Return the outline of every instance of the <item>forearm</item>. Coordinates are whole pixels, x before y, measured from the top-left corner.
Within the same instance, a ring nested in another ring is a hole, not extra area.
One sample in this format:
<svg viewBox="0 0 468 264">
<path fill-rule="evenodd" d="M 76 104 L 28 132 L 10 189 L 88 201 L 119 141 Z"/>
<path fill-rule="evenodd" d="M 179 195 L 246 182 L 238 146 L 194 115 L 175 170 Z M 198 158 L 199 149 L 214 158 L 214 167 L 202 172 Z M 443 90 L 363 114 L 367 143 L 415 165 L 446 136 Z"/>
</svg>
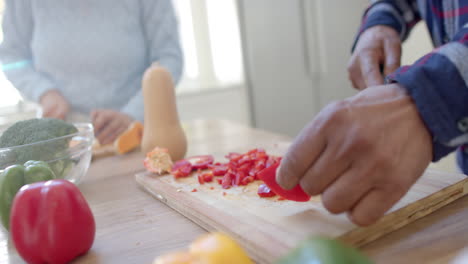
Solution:
<svg viewBox="0 0 468 264">
<path fill-rule="evenodd" d="M 468 28 L 464 28 L 454 37 L 453 41 L 437 49 L 423 57 L 411 66 L 402 67 L 393 74 L 388 77 L 390 81 L 394 81 L 401 84 L 406 88 L 416 104 L 419 112 L 425 123 L 432 135 L 434 154 L 433 160 L 436 161 L 454 150 L 459 146 L 468 143 L 468 107 L 466 103 L 468 100 L 468 64 L 466 60 L 468 56 Z"/>
<path fill-rule="evenodd" d="M 390 27 L 396 30 L 400 35 L 401 40 L 405 40 L 408 36 L 411 30 L 421 19 L 420 15 L 413 0 L 404 0 L 400 1 L 388 0 L 382 0 L 374 3 L 365 11 L 360 28 L 353 46 L 353 50 L 361 34 L 367 29 L 378 25 L 382 25 Z"/>
<path fill-rule="evenodd" d="M 26 98 L 33 101 L 38 102 L 43 94 L 50 90 L 57 89 L 56 84 L 48 77 L 44 74 L 37 72 L 33 67 L 30 62 L 25 63 L 3 64 L 2 67 L 7 78 L 20 93 Z M 13 67 L 12 65 L 18 65 Z"/>
</svg>

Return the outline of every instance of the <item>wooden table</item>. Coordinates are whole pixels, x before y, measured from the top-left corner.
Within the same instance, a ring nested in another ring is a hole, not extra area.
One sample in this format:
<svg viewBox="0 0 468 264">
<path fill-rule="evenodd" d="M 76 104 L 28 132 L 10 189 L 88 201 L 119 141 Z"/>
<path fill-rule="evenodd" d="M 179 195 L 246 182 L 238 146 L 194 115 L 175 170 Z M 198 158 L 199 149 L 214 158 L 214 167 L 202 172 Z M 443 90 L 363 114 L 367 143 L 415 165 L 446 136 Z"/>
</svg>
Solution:
<svg viewBox="0 0 468 264">
<path fill-rule="evenodd" d="M 104 158 L 93 162 L 80 188 L 86 197 L 94 213 L 97 224 L 97 235 L 92 249 L 87 255 L 78 259 L 73 263 L 149 263 L 160 254 L 186 247 L 190 242 L 205 231 L 190 221 L 151 197 L 136 185 L 133 174 L 144 169 L 142 164 L 143 154 L 133 153 L 124 156 Z M 448 263 L 464 246 L 468 246 L 468 197 L 464 197 L 438 211 L 376 241 L 366 246 L 362 249 L 378 263 Z M 239 146 L 253 147 L 260 142 L 278 142 L 278 144 L 288 144 L 290 138 L 224 121 L 209 121 L 200 120 L 189 123 L 186 127 L 190 143 L 188 155 L 202 154 L 218 152 L 224 153 Z M 0 233 L 0 263 L 23 263 L 9 243 L 5 233 Z"/>
</svg>

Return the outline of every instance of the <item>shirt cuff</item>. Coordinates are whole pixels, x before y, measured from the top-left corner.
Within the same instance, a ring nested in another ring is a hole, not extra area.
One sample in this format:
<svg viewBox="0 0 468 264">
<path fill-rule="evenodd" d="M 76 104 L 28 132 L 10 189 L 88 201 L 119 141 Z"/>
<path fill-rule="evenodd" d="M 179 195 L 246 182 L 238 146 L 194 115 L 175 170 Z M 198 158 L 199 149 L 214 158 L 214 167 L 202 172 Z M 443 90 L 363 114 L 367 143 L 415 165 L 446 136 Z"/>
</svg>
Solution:
<svg viewBox="0 0 468 264">
<path fill-rule="evenodd" d="M 459 145 L 456 141 L 462 138 L 466 135 L 466 131 L 462 131 L 459 124 L 461 120 L 465 119 L 468 115 L 465 105 L 466 100 L 468 100 L 468 92 L 463 81 L 458 72 L 450 62 L 444 57 L 438 54 L 431 54 L 416 62 L 412 67 L 406 66 L 401 68 L 388 77 L 388 81 L 400 83 L 408 92 L 414 101 L 425 124 L 432 135 L 433 143 L 433 161 L 437 161 L 448 154 L 454 151 Z"/>
</svg>

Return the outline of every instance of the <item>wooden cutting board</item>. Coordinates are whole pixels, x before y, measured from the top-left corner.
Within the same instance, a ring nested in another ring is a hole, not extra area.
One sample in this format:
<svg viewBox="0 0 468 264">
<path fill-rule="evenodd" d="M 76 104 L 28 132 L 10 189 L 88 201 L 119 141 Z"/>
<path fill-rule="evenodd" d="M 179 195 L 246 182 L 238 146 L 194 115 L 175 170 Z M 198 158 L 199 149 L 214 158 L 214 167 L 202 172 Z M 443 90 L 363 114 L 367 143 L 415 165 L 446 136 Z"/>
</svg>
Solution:
<svg viewBox="0 0 468 264">
<path fill-rule="evenodd" d="M 310 236 L 321 235 L 338 239 L 355 246 L 361 246 L 416 220 L 467 194 L 468 190 L 468 177 L 462 174 L 448 173 L 428 169 L 402 200 L 397 203 L 378 223 L 366 228 L 360 228 L 351 223 L 344 214 L 338 215 L 333 215 L 327 212 L 321 204 L 319 197 L 314 197 L 310 202 L 302 203 L 280 200 L 276 197 L 270 198 L 259 198 L 256 193 L 260 181 L 247 186 L 235 187 L 225 191 L 217 183 L 199 184 L 195 177 L 176 180 L 170 175 L 158 176 L 148 173 L 141 173 L 136 175 L 136 180 L 142 188 L 162 202 L 168 205 L 207 230 L 220 230 L 229 234 L 242 244 L 253 259 L 259 263 L 271 263 L 294 247 L 302 240 Z"/>
</svg>

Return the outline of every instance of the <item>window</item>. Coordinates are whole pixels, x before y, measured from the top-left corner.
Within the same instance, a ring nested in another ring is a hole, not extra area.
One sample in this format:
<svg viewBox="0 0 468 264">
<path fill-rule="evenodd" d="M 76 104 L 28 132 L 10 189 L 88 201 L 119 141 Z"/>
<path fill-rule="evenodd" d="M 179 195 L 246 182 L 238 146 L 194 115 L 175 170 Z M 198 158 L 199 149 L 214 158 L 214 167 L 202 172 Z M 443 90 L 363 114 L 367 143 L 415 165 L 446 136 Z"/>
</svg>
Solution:
<svg viewBox="0 0 468 264">
<path fill-rule="evenodd" d="M 184 76 L 178 88 L 178 93 L 195 93 L 205 90 L 216 89 L 220 89 L 243 83 L 243 67 L 239 25 L 236 2 L 235 0 L 227 0 L 223 1 L 215 0 L 196 0 L 192 1 L 182 0 L 173 0 L 176 11 L 179 21 L 179 28 L 185 59 L 185 63 Z"/>
</svg>

